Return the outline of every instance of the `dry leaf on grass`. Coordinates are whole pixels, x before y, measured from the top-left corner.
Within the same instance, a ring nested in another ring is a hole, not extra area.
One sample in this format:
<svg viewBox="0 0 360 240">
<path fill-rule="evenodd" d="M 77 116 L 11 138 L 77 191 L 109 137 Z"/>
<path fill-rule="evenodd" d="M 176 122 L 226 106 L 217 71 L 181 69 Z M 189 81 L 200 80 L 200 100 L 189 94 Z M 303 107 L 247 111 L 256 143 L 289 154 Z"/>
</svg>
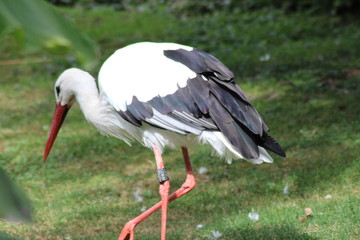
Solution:
<svg viewBox="0 0 360 240">
<path fill-rule="evenodd" d="M 311 216 L 312 212 L 312 209 L 310 208 L 306 208 L 304 209 L 306 216 Z"/>
<path fill-rule="evenodd" d="M 299 217 L 299 221 L 301 222 L 305 222 L 310 216 L 311 218 L 312 213 L 313 213 L 311 208 L 306 208 L 304 209 L 305 215 L 306 216 Z"/>
</svg>

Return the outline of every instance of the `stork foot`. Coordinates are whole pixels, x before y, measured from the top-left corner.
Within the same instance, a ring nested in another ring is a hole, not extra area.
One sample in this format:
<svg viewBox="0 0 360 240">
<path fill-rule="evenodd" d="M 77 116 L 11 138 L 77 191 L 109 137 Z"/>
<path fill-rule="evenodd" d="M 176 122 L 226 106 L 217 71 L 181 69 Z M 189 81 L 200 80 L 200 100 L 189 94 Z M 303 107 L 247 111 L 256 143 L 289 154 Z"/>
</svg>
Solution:
<svg viewBox="0 0 360 240">
<path fill-rule="evenodd" d="M 126 223 L 119 236 L 118 240 L 134 240 L 134 230 L 136 226 L 136 224 L 131 221 L 130 221 Z"/>
</svg>

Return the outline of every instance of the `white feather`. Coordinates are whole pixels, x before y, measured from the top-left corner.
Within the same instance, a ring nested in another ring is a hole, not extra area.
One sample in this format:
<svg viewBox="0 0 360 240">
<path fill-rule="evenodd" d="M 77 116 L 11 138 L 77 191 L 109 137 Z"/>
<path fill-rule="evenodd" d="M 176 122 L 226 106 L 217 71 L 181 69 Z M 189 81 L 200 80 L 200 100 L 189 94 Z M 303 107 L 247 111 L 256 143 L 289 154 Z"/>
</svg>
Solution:
<svg viewBox="0 0 360 240">
<path fill-rule="evenodd" d="M 181 48 L 190 51 L 194 48 L 186 46 L 172 43 L 156 43 L 144 42 L 130 45 L 118 50 L 105 61 L 99 73 L 99 85 L 101 89 L 107 96 L 111 104 L 118 110 L 126 110 L 126 105 L 131 103 L 133 96 L 136 96 L 139 100 L 145 102 L 159 95 L 164 96 L 171 94 L 177 91 L 179 87 L 185 87 L 187 80 L 196 76 L 194 72 L 184 65 L 168 58 L 164 54 L 164 50 L 176 50 Z"/>
<path fill-rule="evenodd" d="M 192 133 L 197 135 L 201 134 L 201 131 L 197 128 L 195 128 L 190 125 L 184 123 L 170 116 L 159 113 L 156 109 L 153 108 L 153 118 L 147 119 L 145 121 L 155 125 L 157 125 L 161 124 L 161 126 L 171 131 L 177 132 L 182 134 L 186 134 L 187 132 Z"/>
<path fill-rule="evenodd" d="M 198 138 L 201 143 L 206 143 L 212 146 L 215 151 L 217 155 L 225 157 L 228 163 L 232 163 L 232 159 L 236 159 L 238 158 L 247 160 L 255 164 L 260 164 L 263 162 L 273 162 L 273 160 L 270 156 L 266 151 L 265 149 L 259 146 L 259 151 L 260 155 L 259 158 L 255 159 L 247 159 L 243 157 L 225 137 L 221 132 L 217 131 L 204 131 Z"/>
<path fill-rule="evenodd" d="M 181 112 L 174 110 L 172 113 L 180 118 L 190 121 L 190 122 L 198 125 L 199 126 L 204 126 L 204 127 L 200 127 L 200 129 L 204 129 L 205 126 L 206 127 L 212 129 L 212 128 L 216 129 L 217 127 L 215 125 L 200 118 L 196 118 L 193 116 L 185 112 Z"/>
</svg>

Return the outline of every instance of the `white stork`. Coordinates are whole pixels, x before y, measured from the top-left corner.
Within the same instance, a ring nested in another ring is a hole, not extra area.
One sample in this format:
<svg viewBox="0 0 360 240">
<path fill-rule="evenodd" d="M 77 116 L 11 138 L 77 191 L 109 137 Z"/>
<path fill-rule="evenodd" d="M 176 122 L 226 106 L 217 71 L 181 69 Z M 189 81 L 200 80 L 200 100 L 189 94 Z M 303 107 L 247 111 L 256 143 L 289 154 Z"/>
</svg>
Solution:
<svg viewBox="0 0 360 240">
<path fill-rule="evenodd" d="M 156 211 L 162 208 L 161 240 L 166 239 L 166 220 L 168 203 L 192 190 L 196 184 L 186 146 L 202 143 L 210 145 L 217 154 L 229 160 L 242 158 L 257 164 L 273 161 L 265 148 L 285 158 L 285 153 L 277 142 L 267 134 L 268 128 L 258 113 L 245 96 L 243 92 L 234 82 L 233 73 L 212 55 L 191 47 L 172 43 L 157 43 L 143 42 L 130 45 L 118 50 L 106 60 L 100 70 L 98 83 L 100 91 L 98 91 L 94 78 L 87 72 L 74 68 L 65 70 L 59 77 L 55 85 L 56 107 L 44 153 L 43 162 L 47 157 L 69 109 L 76 100 L 79 104 L 85 118 L 103 134 L 113 136 L 129 143 L 135 140 L 154 150 L 162 201 L 127 223 L 120 234 L 119 240 L 134 239 L 134 230 L 135 226 Z M 164 166 L 161 154 L 165 146 L 174 148 L 181 146 L 187 173 L 187 178 L 181 188 L 169 195 L 170 184 Z"/>
</svg>

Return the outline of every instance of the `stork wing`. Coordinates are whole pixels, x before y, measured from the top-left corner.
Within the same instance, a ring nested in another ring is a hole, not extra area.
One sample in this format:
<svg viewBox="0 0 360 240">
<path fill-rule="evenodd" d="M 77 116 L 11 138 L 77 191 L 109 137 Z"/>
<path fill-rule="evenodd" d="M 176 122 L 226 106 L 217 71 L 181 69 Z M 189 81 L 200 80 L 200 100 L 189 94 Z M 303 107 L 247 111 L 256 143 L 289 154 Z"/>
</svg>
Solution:
<svg viewBox="0 0 360 240">
<path fill-rule="evenodd" d="M 229 141 L 245 158 L 254 159 L 259 157 L 259 150 L 258 146 L 262 146 L 282 156 L 286 156 L 284 152 L 276 141 L 266 134 L 268 128 L 258 113 L 248 100 L 243 92 L 235 83 L 233 77 L 233 73 L 217 59 L 211 55 L 199 50 L 179 47 L 174 49 L 174 45 L 171 50 L 163 50 L 162 52 L 164 59 L 167 64 L 174 63 L 187 68 L 192 73 L 178 85 L 176 90 L 168 94 L 161 94 L 150 99 L 144 100 L 138 97 L 134 94 L 130 103 L 126 103 L 126 108 L 118 109 L 119 114 L 127 121 L 137 126 L 141 126 L 143 121 L 154 126 L 176 132 L 182 134 L 192 133 L 198 135 L 203 131 L 221 131 Z M 173 72 L 174 78 L 182 75 L 179 73 Z M 169 78 L 173 77 L 169 74 Z"/>
</svg>

